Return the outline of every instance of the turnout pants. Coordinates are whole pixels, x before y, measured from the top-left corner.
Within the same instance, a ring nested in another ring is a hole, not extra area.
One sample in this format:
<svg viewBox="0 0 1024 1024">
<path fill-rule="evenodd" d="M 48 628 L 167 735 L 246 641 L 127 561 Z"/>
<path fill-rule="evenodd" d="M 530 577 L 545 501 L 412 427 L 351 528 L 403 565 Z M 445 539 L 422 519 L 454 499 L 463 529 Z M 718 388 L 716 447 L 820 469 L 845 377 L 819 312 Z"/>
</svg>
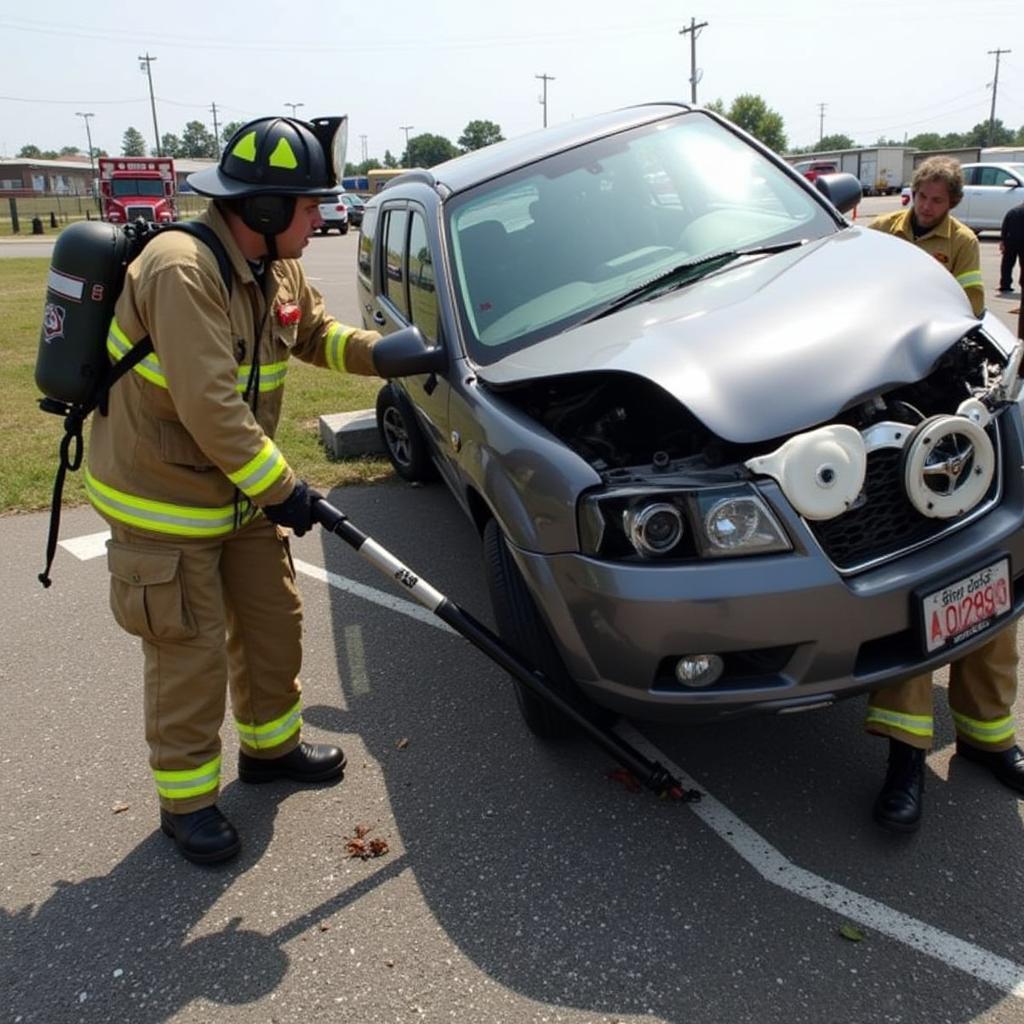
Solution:
<svg viewBox="0 0 1024 1024">
<path fill-rule="evenodd" d="M 160 805 L 174 813 L 188 813 L 217 802 L 221 757 L 220 731 L 228 688 L 242 750 L 258 759 L 284 756 L 298 745 L 302 722 L 299 680 L 302 610 L 286 535 L 261 515 L 225 538 L 161 538 L 115 524 L 107 550 L 111 576 L 111 606 L 116 621 L 129 633 L 141 637 L 145 663 L 145 729 Z"/>
<path fill-rule="evenodd" d="M 1013 710 L 1017 687 L 1017 622 L 1000 631 L 991 641 L 950 664 L 948 699 L 958 737 L 973 746 L 994 751 L 1009 749 L 1015 745 Z M 916 676 L 893 686 L 870 693 L 865 726 L 868 732 L 886 736 L 920 749 L 931 749 L 934 730 L 933 723 L 931 673 Z"/>
</svg>

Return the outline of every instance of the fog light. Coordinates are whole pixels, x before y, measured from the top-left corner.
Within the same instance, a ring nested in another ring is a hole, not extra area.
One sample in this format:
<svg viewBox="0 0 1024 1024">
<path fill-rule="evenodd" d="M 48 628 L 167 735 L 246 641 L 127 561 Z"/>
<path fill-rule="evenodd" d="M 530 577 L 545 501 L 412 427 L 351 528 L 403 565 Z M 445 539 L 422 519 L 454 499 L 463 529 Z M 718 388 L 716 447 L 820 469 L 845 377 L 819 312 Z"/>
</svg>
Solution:
<svg viewBox="0 0 1024 1024">
<path fill-rule="evenodd" d="M 625 532 L 637 553 L 643 557 L 654 557 L 668 553 L 682 540 L 684 529 L 682 514 L 676 506 L 665 502 L 655 502 L 638 509 L 627 509 L 623 514 Z"/>
<path fill-rule="evenodd" d="M 715 654 L 686 655 L 678 660 L 675 669 L 675 675 L 680 684 L 689 688 L 703 688 L 711 685 L 720 678 L 724 669 L 724 664 L 722 658 Z"/>
</svg>

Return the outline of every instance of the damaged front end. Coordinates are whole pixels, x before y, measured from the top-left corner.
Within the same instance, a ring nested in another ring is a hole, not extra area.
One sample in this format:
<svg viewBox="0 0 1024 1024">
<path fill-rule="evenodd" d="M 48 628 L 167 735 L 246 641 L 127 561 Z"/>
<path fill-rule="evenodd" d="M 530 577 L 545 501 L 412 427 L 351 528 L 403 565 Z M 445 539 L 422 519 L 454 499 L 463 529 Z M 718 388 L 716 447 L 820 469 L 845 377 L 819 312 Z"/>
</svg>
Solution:
<svg viewBox="0 0 1024 1024">
<path fill-rule="evenodd" d="M 830 422 L 790 436 L 749 443 L 728 442 L 709 429 L 673 396 L 645 376 L 603 371 L 527 381 L 501 390 L 504 397 L 566 444 L 598 473 L 603 485 L 584 494 L 577 508 L 581 552 L 603 559 L 678 562 L 782 553 L 793 549 L 794 541 L 757 481 L 772 478 L 832 565 L 843 575 L 854 574 L 926 545 L 982 516 L 999 501 L 1001 490 L 1001 422 L 1009 410 L 1017 416 L 1022 345 L 1000 347 L 980 325 L 947 349 L 922 380 L 888 386 L 853 402 Z"/>
</svg>

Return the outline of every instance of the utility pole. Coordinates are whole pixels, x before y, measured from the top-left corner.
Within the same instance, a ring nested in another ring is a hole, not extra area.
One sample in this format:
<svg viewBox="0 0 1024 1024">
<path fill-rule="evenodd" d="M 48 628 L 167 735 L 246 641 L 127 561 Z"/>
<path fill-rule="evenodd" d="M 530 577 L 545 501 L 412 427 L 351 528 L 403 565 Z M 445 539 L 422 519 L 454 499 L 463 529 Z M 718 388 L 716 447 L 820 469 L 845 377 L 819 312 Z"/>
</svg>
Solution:
<svg viewBox="0 0 1024 1024">
<path fill-rule="evenodd" d="M 398 127 L 405 132 L 405 136 L 406 150 L 404 155 L 405 157 L 406 166 L 410 166 L 409 163 L 409 131 L 416 127 L 412 125 L 404 125 Z"/>
<path fill-rule="evenodd" d="M 140 68 L 146 71 L 148 80 L 154 131 L 156 139 L 156 156 L 162 156 L 161 142 L 157 124 L 157 119 L 151 72 L 151 63 L 158 58 L 149 55 L 147 50 L 146 56 L 139 56 Z"/>
<path fill-rule="evenodd" d="M 88 153 L 90 162 L 91 174 L 91 188 L 94 196 L 98 197 L 94 156 L 90 130 L 89 119 L 95 115 L 91 112 L 76 112 L 76 116 L 80 116 L 84 119 L 87 135 Z"/>
<path fill-rule="evenodd" d="M 212 102 L 211 107 L 214 129 L 215 151 L 215 156 L 219 161 L 220 155 L 220 150 L 219 129 L 217 117 L 217 110 L 216 103 Z"/>
<path fill-rule="evenodd" d="M 695 105 L 697 102 L 697 91 L 698 73 L 696 65 L 696 41 L 701 29 L 708 26 L 708 22 L 696 23 L 692 16 L 690 26 L 679 31 L 680 36 L 690 34 L 691 56 L 691 73 L 690 77 L 691 91 L 691 103 Z"/>
<path fill-rule="evenodd" d="M 362 133 L 359 137 L 361 142 L 361 160 L 365 163 L 368 158 L 368 142 L 367 144 L 368 136 Z"/>
<path fill-rule="evenodd" d="M 305 105 L 301 102 L 297 103 L 291 103 L 285 102 L 284 106 L 291 108 L 291 117 L 294 118 L 296 117 L 296 109 Z"/>
<path fill-rule="evenodd" d="M 819 146 L 824 137 L 823 126 L 825 111 L 827 104 L 823 102 L 818 104 L 819 108 Z"/>
<path fill-rule="evenodd" d="M 547 128 L 547 82 L 555 80 L 554 76 L 550 76 L 546 74 L 534 75 L 535 78 L 543 81 L 543 94 L 539 101 L 543 108 L 543 127 Z"/>
<path fill-rule="evenodd" d="M 987 50 L 988 54 L 994 54 L 996 58 L 994 79 L 992 85 L 992 99 L 989 123 L 988 136 L 988 146 L 994 145 L 994 127 L 998 82 L 1000 55 L 1004 53 L 1011 53 L 1012 51 L 1008 49 Z"/>
</svg>

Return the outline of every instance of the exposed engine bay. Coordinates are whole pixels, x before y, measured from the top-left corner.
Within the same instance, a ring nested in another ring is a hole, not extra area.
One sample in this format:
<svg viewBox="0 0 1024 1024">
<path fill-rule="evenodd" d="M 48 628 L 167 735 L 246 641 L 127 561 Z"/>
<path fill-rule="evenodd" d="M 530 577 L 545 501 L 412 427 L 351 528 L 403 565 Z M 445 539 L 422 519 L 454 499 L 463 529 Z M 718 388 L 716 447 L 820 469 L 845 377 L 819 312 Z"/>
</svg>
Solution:
<svg viewBox="0 0 1024 1024">
<path fill-rule="evenodd" d="M 657 384 L 639 376 L 604 371 L 531 381 L 501 390 L 502 396 L 545 427 L 590 464 L 607 483 L 642 482 L 653 476 L 663 483 L 666 474 L 687 477 L 708 473 L 715 480 L 747 476 L 742 464 L 777 447 L 782 439 L 768 437 L 762 445 L 737 445 L 718 438 Z M 954 413 L 966 399 L 973 398 L 992 405 L 1005 399 L 1000 390 L 1005 357 L 979 330 L 955 343 L 938 361 L 926 379 L 875 395 L 861 397 L 837 414 L 833 422 L 864 431 L 878 423 L 893 421 L 915 426 L 929 417 Z"/>
</svg>

